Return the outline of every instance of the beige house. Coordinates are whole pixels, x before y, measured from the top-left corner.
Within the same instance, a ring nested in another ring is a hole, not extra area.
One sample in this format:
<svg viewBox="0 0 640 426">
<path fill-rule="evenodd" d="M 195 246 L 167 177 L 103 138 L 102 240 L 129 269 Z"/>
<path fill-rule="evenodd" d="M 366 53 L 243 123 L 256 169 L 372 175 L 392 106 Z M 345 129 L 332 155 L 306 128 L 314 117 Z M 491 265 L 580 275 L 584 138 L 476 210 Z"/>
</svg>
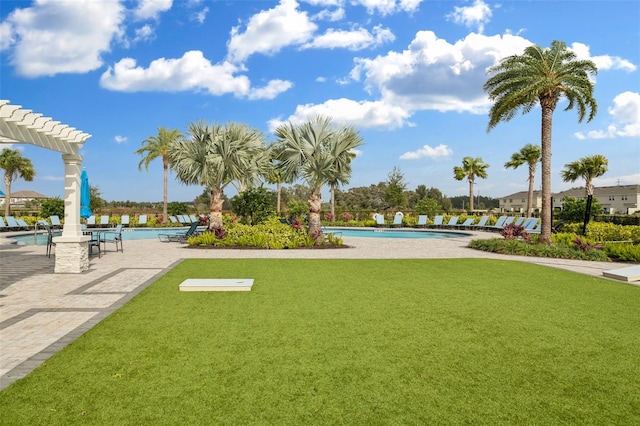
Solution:
<svg viewBox="0 0 640 426">
<path fill-rule="evenodd" d="M 639 210 L 638 206 L 640 199 L 640 185 L 617 185 L 619 186 L 594 187 L 594 196 L 599 202 L 606 214 L 632 214 Z M 527 203 L 528 191 L 523 191 L 502 197 L 499 201 L 500 212 L 509 212 L 522 213 L 526 211 Z M 585 190 L 583 186 L 552 194 L 552 205 L 554 209 L 561 209 L 563 205 L 563 198 L 566 197 L 581 199 L 585 198 Z M 539 211 L 542 206 L 542 196 L 541 191 L 534 191 L 534 196 L 533 211 Z"/>
<path fill-rule="evenodd" d="M 42 194 L 33 191 L 24 190 L 22 191 L 11 192 L 11 198 L 10 203 L 12 208 L 24 208 L 26 202 L 34 201 L 39 203 L 46 199 L 50 198 L 49 196 Z M 0 197 L 0 205 L 4 205 L 6 198 L 4 195 Z"/>
<path fill-rule="evenodd" d="M 618 186 L 594 187 L 594 196 L 599 202 L 606 214 L 632 214 L 639 210 L 638 206 L 640 199 L 640 185 L 616 185 Z M 585 190 L 583 186 L 580 188 L 574 188 L 554 194 L 553 195 L 555 208 L 561 208 L 562 206 L 564 197 L 569 197 L 581 199 L 585 198 Z"/>
</svg>

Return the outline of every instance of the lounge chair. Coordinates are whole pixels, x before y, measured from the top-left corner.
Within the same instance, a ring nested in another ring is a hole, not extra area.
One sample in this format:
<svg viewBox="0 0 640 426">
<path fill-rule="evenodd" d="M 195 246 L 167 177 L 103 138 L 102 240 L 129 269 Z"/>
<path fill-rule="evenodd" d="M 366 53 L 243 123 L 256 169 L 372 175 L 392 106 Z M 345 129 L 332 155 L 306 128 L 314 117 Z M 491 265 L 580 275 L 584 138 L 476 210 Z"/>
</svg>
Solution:
<svg viewBox="0 0 640 426">
<path fill-rule="evenodd" d="M 480 220 L 477 224 L 469 226 L 471 227 L 469 228 L 476 229 L 481 229 L 485 227 L 487 222 L 489 218 L 489 216 L 482 216 Z"/>
<path fill-rule="evenodd" d="M 141 214 L 143 215 L 139 215 L 138 222 L 138 226 L 146 226 L 147 222 L 147 215 L 145 214 Z"/>
<path fill-rule="evenodd" d="M 102 215 L 100 219 L 100 226 L 103 227 L 109 227 L 109 215 Z"/>
<path fill-rule="evenodd" d="M 404 214 L 401 212 L 396 212 L 393 223 L 390 225 L 393 227 L 401 227 Z"/>
<path fill-rule="evenodd" d="M 459 218 L 458 216 L 454 216 L 452 217 L 451 217 L 447 224 L 444 226 L 448 227 L 452 227 L 456 226 Z"/>
<path fill-rule="evenodd" d="M 439 227 L 443 226 L 443 222 L 444 216 L 442 215 L 436 215 L 434 218 L 434 220 L 431 226 L 434 227 Z"/>
<path fill-rule="evenodd" d="M 459 228 L 466 229 L 472 226 L 474 219 L 475 218 L 467 218 L 462 224 L 457 224 L 452 226 L 455 228 Z"/>
<path fill-rule="evenodd" d="M 197 229 L 199 222 L 192 223 L 187 231 L 163 234 L 158 234 L 158 238 L 163 242 L 186 242 L 190 236 L 198 235 Z"/>
<path fill-rule="evenodd" d="M 106 243 L 114 243 L 116 248 L 116 252 L 119 251 L 123 252 L 122 237 L 122 225 L 118 224 L 115 229 L 116 230 L 110 231 L 112 230 L 102 232 L 102 236 L 101 241 L 104 247 L 104 251 L 106 252 Z M 120 250 L 118 250 L 118 245 L 120 246 Z"/>
<path fill-rule="evenodd" d="M 385 215 L 376 213 L 374 216 L 374 218 L 376 221 L 376 226 L 386 226 L 384 216 Z"/>
<path fill-rule="evenodd" d="M 21 228 L 24 229 L 29 229 L 33 227 L 34 226 L 29 225 L 22 219 L 16 219 L 16 221 Z"/>
<path fill-rule="evenodd" d="M 5 222 L 3 217 L 0 216 L 0 230 L 4 231 L 8 230 L 8 227 Z"/>
<path fill-rule="evenodd" d="M 527 231 L 534 228 L 537 223 L 539 219 L 531 217 L 532 218 L 527 218 L 522 224 L 523 228 Z"/>
<path fill-rule="evenodd" d="M 8 228 L 10 228 L 10 230 L 20 230 L 22 227 L 16 220 L 13 216 L 6 216 L 5 219 L 7 223 Z"/>
<path fill-rule="evenodd" d="M 198 222 L 199 224 L 199 219 L 194 215 L 192 214 L 188 216 L 190 220 L 191 223 Z"/>
<path fill-rule="evenodd" d="M 169 218 L 170 222 L 175 224 L 179 223 L 178 219 L 174 216 L 169 216 Z"/>
<path fill-rule="evenodd" d="M 87 227 L 95 227 L 96 225 L 96 219 L 94 215 L 92 215 L 86 219 L 86 223 Z"/>
<path fill-rule="evenodd" d="M 518 218 L 513 222 L 515 226 L 522 226 L 524 221 L 526 220 L 526 218 L 521 216 L 521 217 Z"/>
<path fill-rule="evenodd" d="M 500 216 L 494 225 L 489 225 L 484 228 L 486 230 L 502 229 L 502 228 L 504 225 L 505 220 L 506 222 L 507 216 Z"/>
<path fill-rule="evenodd" d="M 49 217 L 49 219 L 51 223 L 51 228 L 56 229 L 60 229 L 62 226 L 60 219 L 58 215 L 53 215 Z"/>
<path fill-rule="evenodd" d="M 418 220 L 416 226 L 417 227 L 421 227 L 423 228 L 427 226 L 428 220 L 428 216 L 426 215 L 420 215 L 418 216 Z"/>
<path fill-rule="evenodd" d="M 130 224 L 130 216 L 127 214 L 121 216 L 121 225 L 122 223 L 123 227 L 125 226 L 129 226 Z"/>
</svg>

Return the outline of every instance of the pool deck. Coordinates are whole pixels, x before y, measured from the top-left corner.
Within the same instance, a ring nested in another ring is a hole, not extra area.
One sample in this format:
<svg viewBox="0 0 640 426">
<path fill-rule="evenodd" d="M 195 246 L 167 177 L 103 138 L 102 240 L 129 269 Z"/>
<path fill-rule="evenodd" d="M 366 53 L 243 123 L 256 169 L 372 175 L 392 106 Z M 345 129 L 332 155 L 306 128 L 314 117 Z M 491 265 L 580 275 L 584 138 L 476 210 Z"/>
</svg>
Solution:
<svg viewBox="0 0 640 426">
<path fill-rule="evenodd" d="M 356 237 L 343 237 L 344 242 L 351 248 L 330 250 L 220 250 L 190 249 L 179 243 L 163 243 L 156 239 L 124 241 L 124 253 L 108 251 L 99 258 L 95 256 L 90 259 L 90 270 L 81 274 L 54 274 L 54 257 L 45 257 L 45 246 L 19 246 L 6 239 L 11 233 L 0 234 L 0 390 L 24 377 L 58 351 L 80 336 L 121 306 L 181 261 L 188 258 L 265 258 L 372 259 L 493 258 L 533 263 L 602 278 L 604 271 L 619 268 L 620 264 L 501 255 L 474 250 L 466 247 L 472 238 L 493 238 L 498 234 L 487 232 L 468 232 L 469 236 L 441 239 L 387 239 Z"/>
</svg>

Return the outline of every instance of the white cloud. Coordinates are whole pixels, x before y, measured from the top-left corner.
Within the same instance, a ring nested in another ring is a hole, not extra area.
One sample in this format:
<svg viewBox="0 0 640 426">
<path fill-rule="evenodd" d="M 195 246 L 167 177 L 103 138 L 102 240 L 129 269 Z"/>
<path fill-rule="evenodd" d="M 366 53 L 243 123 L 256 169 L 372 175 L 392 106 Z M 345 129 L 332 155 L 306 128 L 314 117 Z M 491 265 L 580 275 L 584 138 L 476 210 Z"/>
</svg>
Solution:
<svg viewBox="0 0 640 426">
<path fill-rule="evenodd" d="M 124 136 L 117 135 L 114 139 L 117 145 L 118 144 L 122 144 L 127 142 L 128 138 Z"/>
<path fill-rule="evenodd" d="M 484 30 L 484 25 L 490 21 L 492 14 L 492 10 L 486 3 L 481 0 L 475 0 L 472 6 L 454 7 L 454 12 L 448 15 L 447 17 L 457 24 L 461 24 L 469 28 L 474 28 L 481 34 Z"/>
<path fill-rule="evenodd" d="M 519 54 L 532 43 L 524 38 L 509 34 L 490 36 L 471 33 L 467 37 L 452 44 L 438 37 L 432 31 L 419 31 L 406 50 L 399 52 L 393 51 L 373 59 L 355 58 L 356 66 L 351 70 L 350 77 L 355 80 L 363 79 L 367 91 L 380 93 L 383 101 L 388 104 L 401 106 L 405 111 L 424 110 L 453 111 L 477 113 L 484 113 L 490 104 L 482 88 L 487 77 L 486 70 L 508 55 Z"/>
<path fill-rule="evenodd" d="M 196 21 L 201 24 L 203 24 L 209 11 L 209 7 L 205 7 L 199 12 L 193 14 L 191 19 Z"/>
<path fill-rule="evenodd" d="M 231 37 L 228 43 L 228 59 L 233 62 L 242 62 L 255 53 L 260 53 L 268 55 L 273 54 L 287 46 L 302 44 L 311 38 L 317 27 L 309 18 L 306 13 L 298 11 L 298 3 L 294 0 L 281 0 L 280 4 L 272 9 L 262 11 L 250 18 L 246 25 L 245 32 L 240 32 L 240 26 L 234 27 L 231 32 Z"/>
<path fill-rule="evenodd" d="M 582 43 L 571 43 L 570 48 L 576 55 L 579 60 L 590 60 L 594 62 L 599 71 L 612 69 L 621 70 L 632 72 L 636 70 L 637 66 L 626 59 L 615 56 L 603 55 L 595 56 L 591 56 L 590 51 L 590 47 Z"/>
<path fill-rule="evenodd" d="M 621 137 L 640 137 L 640 93 L 627 91 L 616 96 L 613 101 L 613 105 L 607 109 L 613 120 L 612 124 L 608 125 L 606 130 L 594 130 L 586 133 L 578 132 L 573 135 L 580 140 L 589 139 L 609 139 Z"/>
<path fill-rule="evenodd" d="M 380 101 L 358 101 L 342 98 L 329 100 L 321 104 L 314 104 L 298 105 L 294 114 L 285 120 L 274 119 L 269 122 L 269 126 L 272 131 L 279 125 L 287 121 L 294 123 L 303 123 L 313 116 L 320 115 L 330 117 L 336 122 L 348 125 L 352 125 L 357 128 L 378 128 L 387 129 L 401 127 L 404 125 L 412 125 L 407 120 L 411 114 L 397 106 L 390 105 Z"/>
<path fill-rule="evenodd" d="M 247 95 L 251 86 L 248 77 L 233 75 L 242 69 L 228 62 L 213 64 L 204 57 L 201 51 L 188 51 L 181 58 L 173 59 L 160 58 L 151 62 L 148 68 L 137 66 L 135 59 L 129 58 L 122 59 L 103 73 L 100 79 L 100 86 L 110 90 L 127 92 L 150 91 L 173 92 L 190 90 L 199 91 L 203 90 L 213 95 L 219 95 L 231 93 L 237 96 Z"/>
<path fill-rule="evenodd" d="M 326 77 L 320 76 L 315 79 L 316 82 L 323 83 L 327 81 Z"/>
<path fill-rule="evenodd" d="M 640 172 L 635 174 L 613 177 L 598 177 L 593 180 L 594 186 L 608 186 L 625 185 L 629 185 L 640 184 Z"/>
<path fill-rule="evenodd" d="M 349 151 L 356 155 L 356 157 L 360 157 L 364 155 L 364 152 L 362 150 L 358 149 L 352 149 Z"/>
<path fill-rule="evenodd" d="M 353 51 L 367 48 L 380 46 L 384 43 L 393 41 L 395 37 L 390 29 L 377 26 L 373 28 L 373 34 L 366 29 L 361 27 L 356 27 L 349 31 L 329 29 L 322 35 L 316 37 L 310 42 L 303 45 L 302 48 L 323 48 L 327 49 L 340 48 L 346 48 Z"/>
<path fill-rule="evenodd" d="M 413 160 L 423 158 L 431 158 L 446 157 L 452 155 L 453 151 L 447 146 L 443 144 L 441 144 L 434 148 L 428 145 L 425 145 L 421 148 L 415 151 L 406 152 L 400 156 L 400 159 L 407 160 Z"/>
<path fill-rule="evenodd" d="M 39 177 L 40 180 L 48 181 L 52 181 L 56 182 L 60 181 L 64 181 L 64 176 L 54 176 L 49 175 L 45 176 Z"/>
<path fill-rule="evenodd" d="M 140 28 L 135 29 L 135 35 L 134 42 L 146 41 L 154 39 L 155 37 L 154 28 L 149 25 L 145 25 Z"/>
<path fill-rule="evenodd" d="M 3 22 L 0 31 L 3 49 L 14 48 L 9 56 L 11 64 L 15 66 L 18 74 L 28 77 L 51 76 L 60 73 L 84 73 L 97 69 L 103 64 L 101 54 L 109 51 L 111 41 L 122 34 L 120 26 L 124 19 L 124 9 L 120 2 L 84 0 L 60 0 L 54 1 L 36 0 L 31 7 L 15 9 Z"/>
<path fill-rule="evenodd" d="M 316 14 L 311 18 L 314 20 L 323 20 L 333 22 L 339 21 L 345 18 L 346 13 L 344 8 L 341 7 L 334 10 L 325 9 Z"/>
<path fill-rule="evenodd" d="M 272 80 L 265 86 L 261 88 L 252 88 L 249 92 L 247 97 L 251 100 L 264 99 L 273 99 L 282 93 L 293 87 L 293 83 L 289 81 L 279 80 Z"/>
<path fill-rule="evenodd" d="M 424 0 L 351 0 L 350 3 L 354 5 L 361 5 L 365 7 L 370 14 L 376 13 L 376 12 L 382 15 L 388 15 L 399 12 L 407 12 L 411 13 L 419 9 L 420 3 Z"/>
<path fill-rule="evenodd" d="M 166 12 L 168 10 L 172 7 L 173 0 L 139 0 L 138 6 L 133 12 L 134 17 L 138 20 L 145 20 L 152 19 L 157 20 L 162 12 Z"/>
</svg>

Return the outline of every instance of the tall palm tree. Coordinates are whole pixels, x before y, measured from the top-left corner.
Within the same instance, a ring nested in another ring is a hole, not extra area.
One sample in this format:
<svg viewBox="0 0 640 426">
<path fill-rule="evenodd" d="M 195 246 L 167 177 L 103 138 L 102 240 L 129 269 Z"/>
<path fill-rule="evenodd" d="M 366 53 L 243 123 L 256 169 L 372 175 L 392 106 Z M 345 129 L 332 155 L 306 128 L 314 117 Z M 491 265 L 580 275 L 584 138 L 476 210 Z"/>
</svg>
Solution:
<svg viewBox="0 0 640 426">
<path fill-rule="evenodd" d="M 178 179 L 185 184 L 195 184 L 205 186 L 210 189 L 210 227 L 222 226 L 222 207 L 224 200 L 224 189 L 230 184 L 237 182 L 249 186 L 255 184 L 260 175 L 255 170 L 264 170 L 265 165 L 255 164 L 269 157 L 264 155 L 266 148 L 264 137 L 262 133 L 243 124 L 229 123 L 224 126 L 215 124 L 209 125 L 201 121 L 189 125 L 188 133 L 190 138 L 178 140 L 170 146 L 169 157 L 173 168 L 176 172 Z"/>
<path fill-rule="evenodd" d="M 594 85 L 589 78 L 597 73 L 597 66 L 590 60 L 576 60 L 576 56 L 562 41 L 553 41 L 550 48 L 545 48 L 535 45 L 527 47 L 522 55 L 515 55 L 504 58 L 499 64 L 489 69 L 488 73 L 493 74 L 484 85 L 484 89 L 494 103 L 489 113 L 488 132 L 499 123 L 511 120 L 520 109 L 524 113 L 530 112 L 538 103 L 541 107 L 542 197 L 542 225 L 539 242 L 547 244 L 551 243 L 551 168 L 552 118 L 554 110 L 562 97 L 566 98 L 568 103 L 564 111 L 577 108 L 579 123 L 587 117 L 587 122 L 591 121 L 597 113 L 597 103 L 593 96 Z"/>
<path fill-rule="evenodd" d="M 276 184 L 276 213 L 280 215 L 281 207 L 282 184 L 285 183 L 291 184 L 295 180 L 295 176 L 287 176 L 282 168 L 275 167 L 275 162 L 277 161 L 281 147 L 278 143 L 274 142 L 269 145 L 270 161 L 270 166 L 267 170 L 267 172 L 264 177 L 266 181 L 271 184 Z"/>
<path fill-rule="evenodd" d="M 476 177 L 484 179 L 488 177 L 486 169 L 490 166 L 488 164 L 484 163 L 481 157 L 473 158 L 468 156 L 463 158 L 462 163 L 462 167 L 458 166 L 454 166 L 454 178 L 460 181 L 466 178 L 468 180 L 469 184 L 470 211 L 474 211 L 474 185 Z"/>
<path fill-rule="evenodd" d="M 565 168 L 561 172 L 562 177 L 564 182 L 574 182 L 579 179 L 585 179 L 585 194 L 587 198 L 586 203 L 585 217 L 583 227 L 583 235 L 586 231 L 586 226 L 590 217 L 593 194 L 593 179 L 603 175 L 608 171 L 608 160 L 603 155 L 597 154 L 596 155 L 584 157 L 576 161 L 565 164 Z"/>
<path fill-rule="evenodd" d="M 4 148 L 0 154 L 0 166 L 4 171 L 5 195 L 5 217 L 10 215 L 11 186 L 12 182 L 19 177 L 28 182 L 32 181 L 36 174 L 34 167 L 30 159 L 26 158 L 21 155 L 20 151 L 7 148 Z"/>
<path fill-rule="evenodd" d="M 533 205 L 534 181 L 537 164 L 541 159 L 541 149 L 539 145 L 527 144 L 517 152 L 512 154 L 510 161 L 506 162 L 504 166 L 506 168 L 512 168 L 516 169 L 525 163 L 528 163 L 528 170 L 529 174 L 528 179 L 529 183 L 527 209 L 527 217 L 531 216 Z"/>
<path fill-rule="evenodd" d="M 169 146 L 176 141 L 183 139 L 183 135 L 176 129 L 169 130 L 163 127 L 158 127 L 158 136 L 151 136 L 142 142 L 142 147 L 135 152 L 143 157 L 138 166 L 140 171 L 144 165 L 147 172 L 150 163 L 157 158 L 161 158 L 163 165 L 163 222 L 167 222 L 168 216 L 167 210 L 168 198 L 168 172 L 170 167 L 169 150 Z"/>
<path fill-rule="evenodd" d="M 335 129 L 332 125 L 331 119 L 327 117 L 317 116 L 298 126 L 291 123 L 281 125 L 274 131 L 282 147 L 279 153 L 279 166 L 287 176 L 294 176 L 302 178 L 311 190 L 308 198 L 309 206 L 309 234 L 319 245 L 322 241 L 322 231 L 320 219 L 320 213 L 322 201 L 321 192 L 323 185 L 348 183 L 351 173 L 351 168 L 350 164 L 355 155 L 353 150 L 364 143 L 358 132 L 351 127 L 342 126 Z"/>
</svg>

